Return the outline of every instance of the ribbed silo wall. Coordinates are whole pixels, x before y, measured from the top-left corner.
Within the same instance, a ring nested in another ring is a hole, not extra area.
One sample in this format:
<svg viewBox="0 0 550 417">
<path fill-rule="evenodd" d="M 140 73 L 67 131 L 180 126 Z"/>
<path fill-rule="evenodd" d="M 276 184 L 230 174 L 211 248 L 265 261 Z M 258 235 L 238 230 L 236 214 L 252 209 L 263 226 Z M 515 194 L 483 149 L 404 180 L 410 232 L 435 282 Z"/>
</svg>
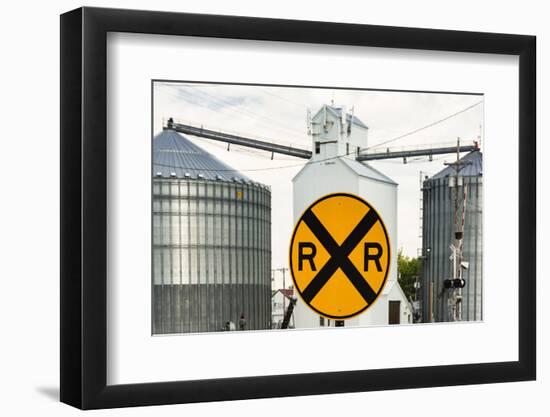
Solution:
<svg viewBox="0 0 550 417">
<path fill-rule="evenodd" d="M 157 334 L 220 331 L 228 320 L 239 326 L 239 318 L 244 312 L 247 330 L 264 329 L 270 328 L 271 310 L 271 197 L 270 190 L 262 185 L 214 180 L 153 178 L 153 314 L 152 333 Z"/>
<path fill-rule="evenodd" d="M 439 322 L 449 321 L 448 310 L 448 299 L 452 291 L 444 289 L 443 281 L 448 278 L 452 278 L 452 266 L 450 244 L 454 243 L 454 197 L 455 189 L 449 186 L 449 177 L 427 179 L 423 184 L 423 253 L 424 257 L 422 272 L 422 313 L 424 322 L 434 321 Z M 477 321 L 482 320 L 483 296 L 482 292 L 483 282 L 482 262 L 483 258 L 482 220 L 483 180 L 481 175 L 478 176 L 463 176 L 463 184 L 467 186 L 464 231 L 463 261 L 469 262 L 469 268 L 463 271 L 463 277 L 466 281 L 466 285 L 462 291 L 462 321 Z M 459 193 L 463 194 L 463 189 L 459 186 Z M 430 318 L 430 311 L 434 312 Z"/>
</svg>

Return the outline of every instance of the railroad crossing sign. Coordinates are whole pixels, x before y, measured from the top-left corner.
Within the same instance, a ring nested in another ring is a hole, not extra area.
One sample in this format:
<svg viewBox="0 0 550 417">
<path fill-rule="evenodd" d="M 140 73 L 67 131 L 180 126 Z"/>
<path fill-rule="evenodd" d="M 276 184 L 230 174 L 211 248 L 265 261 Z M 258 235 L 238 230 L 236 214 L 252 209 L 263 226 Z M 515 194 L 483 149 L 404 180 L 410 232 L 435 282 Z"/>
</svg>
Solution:
<svg viewBox="0 0 550 417">
<path fill-rule="evenodd" d="M 305 303 L 317 313 L 328 318 L 345 319 L 359 315 L 372 306 L 384 287 L 389 270 L 391 253 L 388 233 L 380 216 L 370 204 L 358 196 L 345 193 L 328 194 L 311 204 L 302 215 L 295 226 L 290 245 L 290 269 L 295 287 Z"/>
</svg>

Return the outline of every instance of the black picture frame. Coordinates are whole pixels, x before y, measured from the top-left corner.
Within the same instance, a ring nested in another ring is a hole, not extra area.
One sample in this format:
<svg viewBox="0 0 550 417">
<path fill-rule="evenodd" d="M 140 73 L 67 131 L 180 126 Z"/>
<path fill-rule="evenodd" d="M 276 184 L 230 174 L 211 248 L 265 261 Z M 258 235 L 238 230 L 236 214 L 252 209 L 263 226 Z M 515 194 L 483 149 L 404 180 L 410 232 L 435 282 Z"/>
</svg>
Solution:
<svg viewBox="0 0 550 417">
<path fill-rule="evenodd" d="M 534 380 L 536 376 L 536 56 L 536 38 L 532 36 L 287 20 L 163 12 L 92 8 L 85 7 L 61 15 L 61 298 L 61 401 L 82 409 L 89 409 L 320 394 Z M 519 361 L 491 363 L 264 376 L 107 386 L 107 304 L 107 180 L 106 41 L 108 32 L 120 32 L 328 44 L 515 55 L 519 57 L 519 243 Z"/>
</svg>

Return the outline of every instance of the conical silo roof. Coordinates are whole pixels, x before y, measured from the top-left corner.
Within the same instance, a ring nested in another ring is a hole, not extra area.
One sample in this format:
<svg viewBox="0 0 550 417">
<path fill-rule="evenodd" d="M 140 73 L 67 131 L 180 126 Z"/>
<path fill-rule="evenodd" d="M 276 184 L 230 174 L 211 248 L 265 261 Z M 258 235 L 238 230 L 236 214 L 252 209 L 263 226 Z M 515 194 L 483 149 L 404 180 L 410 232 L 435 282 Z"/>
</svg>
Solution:
<svg viewBox="0 0 550 417">
<path fill-rule="evenodd" d="M 251 181 L 246 176 L 221 161 L 213 155 L 193 143 L 184 136 L 173 130 L 165 129 L 153 138 L 153 176 L 158 177 L 199 178 L 203 179 L 232 181 L 230 180 Z"/>
<path fill-rule="evenodd" d="M 464 176 L 478 176 L 482 175 L 483 168 L 482 161 L 482 153 L 478 149 L 467 154 L 459 160 L 464 161 L 470 162 L 459 171 L 459 175 Z M 455 168 L 452 166 L 448 166 L 431 178 L 433 179 L 444 178 L 455 174 Z"/>
</svg>

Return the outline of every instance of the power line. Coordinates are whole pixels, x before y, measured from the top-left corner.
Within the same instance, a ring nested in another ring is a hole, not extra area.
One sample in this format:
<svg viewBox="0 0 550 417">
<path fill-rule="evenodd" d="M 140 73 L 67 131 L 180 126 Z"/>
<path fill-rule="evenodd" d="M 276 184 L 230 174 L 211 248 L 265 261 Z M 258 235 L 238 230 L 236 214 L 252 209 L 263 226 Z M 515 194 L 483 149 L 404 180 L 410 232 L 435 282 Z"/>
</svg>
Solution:
<svg viewBox="0 0 550 417">
<path fill-rule="evenodd" d="M 241 110 L 249 114 L 250 117 L 257 118 L 262 118 L 266 120 L 270 121 L 276 125 L 280 128 L 292 133 L 294 135 L 299 133 L 298 130 L 293 129 L 288 127 L 288 125 L 284 124 L 279 120 L 264 114 L 261 114 L 254 111 L 250 110 L 250 108 L 242 104 L 238 107 L 231 107 L 237 110 Z M 199 90 L 198 91 L 212 100 L 217 100 L 222 103 L 230 105 L 232 104 L 220 98 L 215 97 L 203 91 Z"/>
<path fill-rule="evenodd" d="M 269 86 L 259 85 L 249 86 L 245 86 L 246 87 L 252 87 L 265 93 L 278 98 L 303 109 L 306 108 L 306 104 L 299 103 L 286 97 L 281 96 L 268 90 L 278 88 L 283 88 L 288 89 L 288 87 L 283 87 Z M 207 87 L 214 88 L 220 88 L 220 84 L 202 84 L 180 83 L 176 82 L 168 83 L 165 82 L 158 85 L 163 86 L 178 87 L 182 86 L 187 87 L 198 87 L 203 88 Z M 222 84 L 222 86 L 227 86 L 227 84 Z"/>
<path fill-rule="evenodd" d="M 307 106 L 304 105 L 296 102 L 287 98 L 274 93 L 272 91 L 268 91 L 264 88 L 258 87 L 258 89 L 266 94 L 268 94 L 277 98 L 284 101 L 294 105 L 302 109 L 306 109 Z"/>
<path fill-rule="evenodd" d="M 364 149 L 368 149 L 378 147 L 388 143 L 390 143 L 411 135 L 441 123 L 469 110 L 483 103 L 483 100 L 473 104 L 457 112 L 436 121 L 429 124 L 413 130 L 403 134 L 396 137 L 382 142 Z"/>
<path fill-rule="evenodd" d="M 246 112 L 245 108 L 239 107 L 234 107 L 234 105 L 226 104 L 225 108 L 212 109 L 206 102 L 202 102 L 192 101 L 192 105 L 197 105 L 205 109 L 210 112 L 218 114 L 225 114 L 226 111 L 230 111 L 236 114 L 243 115 L 248 117 L 257 118 L 262 116 L 252 116 Z M 289 131 L 291 130 L 285 131 L 284 127 L 274 125 L 269 122 L 265 124 L 272 125 L 268 128 L 274 130 L 279 130 L 283 134 L 297 139 L 295 131 Z M 182 97 L 172 93 L 171 91 L 165 90 L 161 88 L 157 90 L 178 100 L 182 100 Z M 194 95 L 195 99 L 206 101 L 205 99 Z M 292 132 L 292 134 L 288 133 Z"/>
<path fill-rule="evenodd" d="M 218 97 L 216 97 L 194 86 L 187 86 L 187 90 L 191 90 L 190 94 L 192 97 L 194 92 L 195 97 L 203 100 L 225 105 L 224 107 L 216 110 L 223 113 L 224 110 L 234 111 L 234 112 L 239 113 L 251 118 L 256 119 L 260 118 L 270 122 L 272 128 L 279 130 L 287 135 L 291 134 L 291 136 L 297 138 L 298 131 L 288 127 L 279 120 L 273 118 L 266 115 L 257 113 L 250 110 L 250 108 L 242 104 L 237 105 Z M 196 103 L 210 110 L 214 112 L 214 110 L 207 106 Z M 168 90 L 160 90 L 168 94 Z M 180 99 L 183 97 L 172 96 Z"/>
</svg>

